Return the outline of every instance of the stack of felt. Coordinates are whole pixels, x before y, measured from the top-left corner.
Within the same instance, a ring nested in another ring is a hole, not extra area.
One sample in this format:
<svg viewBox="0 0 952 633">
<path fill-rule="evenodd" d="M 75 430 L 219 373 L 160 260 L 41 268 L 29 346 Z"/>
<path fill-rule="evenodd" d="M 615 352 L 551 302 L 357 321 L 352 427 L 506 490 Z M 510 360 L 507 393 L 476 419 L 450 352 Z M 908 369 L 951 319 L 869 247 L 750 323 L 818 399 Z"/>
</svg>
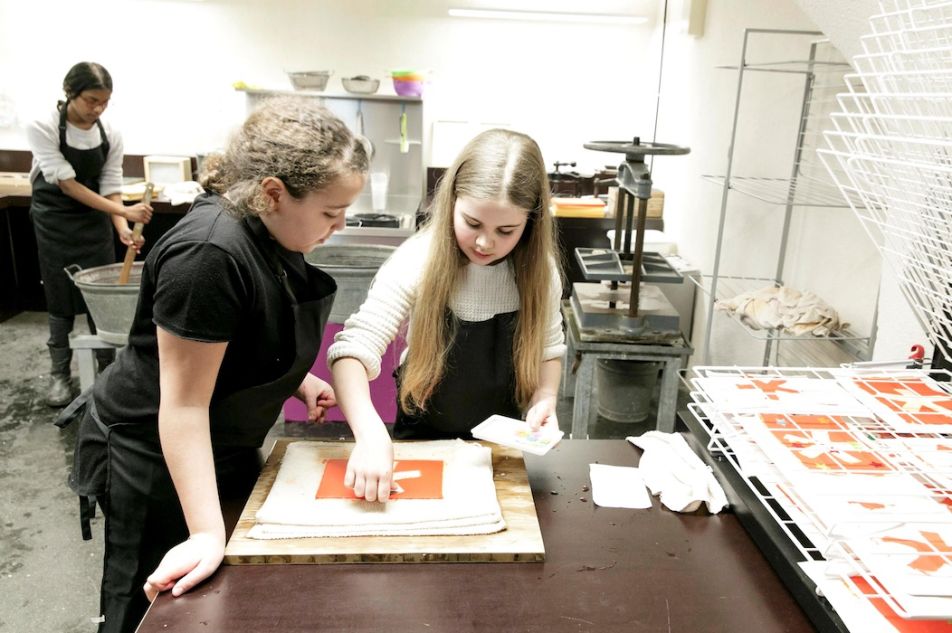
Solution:
<svg viewBox="0 0 952 633">
<path fill-rule="evenodd" d="M 442 498 L 402 499 L 397 495 L 385 504 L 345 498 L 316 498 L 329 459 L 326 449 L 307 441 L 289 444 L 270 492 L 256 516 L 256 524 L 249 532 L 249 537 L 257 539 L 362 536 L 464 535 L 496 533 L 505 529 L 493 479 L 492 451 L 486 447 L 457 440 L 394 443 L 394 457 L 398 464 L 402 460 L 442 460 Z"/>
</svg>

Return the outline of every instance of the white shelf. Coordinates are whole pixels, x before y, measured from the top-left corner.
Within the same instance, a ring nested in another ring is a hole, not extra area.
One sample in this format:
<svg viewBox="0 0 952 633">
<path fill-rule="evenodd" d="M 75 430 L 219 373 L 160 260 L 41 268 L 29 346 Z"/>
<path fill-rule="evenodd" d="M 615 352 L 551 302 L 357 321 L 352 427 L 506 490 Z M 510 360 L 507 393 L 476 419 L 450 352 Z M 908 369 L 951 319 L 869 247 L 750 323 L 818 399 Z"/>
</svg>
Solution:
<svg viewBox="0 0 952 633">
<path fill-rule="evenodd" d="M 336 93 L 319 91 L 278 89 L 248 88 L 236 88 L 236 90 L 255 96 L 299 96 L 332 99 L 340 99 L 370 101 L 389 101 L 413 103 L 423 101 L 422 97 L 381 94 L 370 94 Z"/>
<path fill-rule="evenodd" d="M 716 309 L 715 313 L 734 322 L 752 338 L 765 341 L 793 342 L 804 345 L 803 349 L 788 350 L 782 346 L 781 354 L 810 362 L 800 362 L 799 366 L 836 366 L 842 363 L 869 356 L 869 345 L 872 337 L 863 336 L 848 329 L 829 336 L 795 335 L 776 328 L 758 330 L 743 322 L 739 317 Z M 740 294 L 776 285 L 771 278 L 718 275 L 715 301 L 730 299 Z M 686 277 L 710 298 L 713 278 L 709 275 Z M 839 349 L 829 349 L 833 346 Z"/>
<path fill-rule="evenodd" d="M 780 178 L 731 176 L 729 184 L 729 189 L 762 201 L 778 205 L 844 208 L 851 206 L 838 187 L 829 182 L 802 176 L 796 179 Z M 722 175 L 701 175 L 704 180 L 723 186 L 726 178 Z M 854 201 L 855 205 L 864 206 L 858 197 Z"/>
</svg>

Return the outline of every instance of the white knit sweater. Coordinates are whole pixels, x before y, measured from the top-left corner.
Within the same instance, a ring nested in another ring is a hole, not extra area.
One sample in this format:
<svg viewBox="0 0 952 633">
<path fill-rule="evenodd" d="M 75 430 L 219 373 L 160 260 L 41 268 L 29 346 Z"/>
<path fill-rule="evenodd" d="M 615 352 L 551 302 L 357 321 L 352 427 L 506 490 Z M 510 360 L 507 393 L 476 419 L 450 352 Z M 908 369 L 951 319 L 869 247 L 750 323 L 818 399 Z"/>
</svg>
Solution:
<svg viewBox="0 0 952 633">
<path fill-rule="evenodd" d="M 390 342 L 395 338 L 402 324 L 410 319 L 432 239 L 430 231 L 424 230 L 405 241 L 380 268 L 360 309 L 346 320 L 344 330 L 337 334 L 328 352 L 328 366 L 343 357 L 354 357 L 363 363 L 371 381 L 379 375 L 381 358 Z M 497 265 L 482 266 L 471 263 L 466 265 L 461 283 L 452 296 L 449 307 L 460 320 L 472 322 L 484 321 L 519 309 L 519 295 L 511 265 L 507 260 Z M 561 357 L 565 350 L 560 308 L 561 282 L 553 262 L 550 289 L 550 313 L 543 355 L 543 361 Z"/>
</svg>

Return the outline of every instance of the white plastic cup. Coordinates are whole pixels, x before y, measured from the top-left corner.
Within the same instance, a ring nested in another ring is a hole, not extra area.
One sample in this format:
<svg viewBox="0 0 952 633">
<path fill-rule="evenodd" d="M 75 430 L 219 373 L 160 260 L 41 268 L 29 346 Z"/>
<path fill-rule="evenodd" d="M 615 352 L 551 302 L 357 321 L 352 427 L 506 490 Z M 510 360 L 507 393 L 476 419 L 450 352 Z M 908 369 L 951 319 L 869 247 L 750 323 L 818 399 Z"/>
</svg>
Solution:
<svg viewBox="0 0 952 633">
<path fill-rule="evenodd" d="M 374 211 L 385 211 L 387 207 L 387 202 L 389 179 L 389 175 L 385 172 L 373 172 L 371 175 L 371 183 L 372 203 Z"/>
</svg>

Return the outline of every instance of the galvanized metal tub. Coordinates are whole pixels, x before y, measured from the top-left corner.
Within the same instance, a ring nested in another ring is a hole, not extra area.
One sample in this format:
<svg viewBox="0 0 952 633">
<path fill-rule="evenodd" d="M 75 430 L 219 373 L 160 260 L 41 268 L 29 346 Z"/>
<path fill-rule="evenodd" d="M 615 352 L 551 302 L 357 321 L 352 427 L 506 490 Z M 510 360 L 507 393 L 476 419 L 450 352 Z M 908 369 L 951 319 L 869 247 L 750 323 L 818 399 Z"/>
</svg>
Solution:
<svg viewBox="0 0 952 633">
<path fill-rule="evenodd" d="M 135 262 L 132 267 L 128 283 L 120 285 L 118 280 L 123 264 L 119 263 L 85 269 L 81 269 L 77 264 L 65 268 L 66 273 L 81 292 L 91 315 L 95 322 L 98 336 L 106 342 L 121 346 L 126 344 L 137 306 L 141 281 L 143 262 Z"/>
</svg>

